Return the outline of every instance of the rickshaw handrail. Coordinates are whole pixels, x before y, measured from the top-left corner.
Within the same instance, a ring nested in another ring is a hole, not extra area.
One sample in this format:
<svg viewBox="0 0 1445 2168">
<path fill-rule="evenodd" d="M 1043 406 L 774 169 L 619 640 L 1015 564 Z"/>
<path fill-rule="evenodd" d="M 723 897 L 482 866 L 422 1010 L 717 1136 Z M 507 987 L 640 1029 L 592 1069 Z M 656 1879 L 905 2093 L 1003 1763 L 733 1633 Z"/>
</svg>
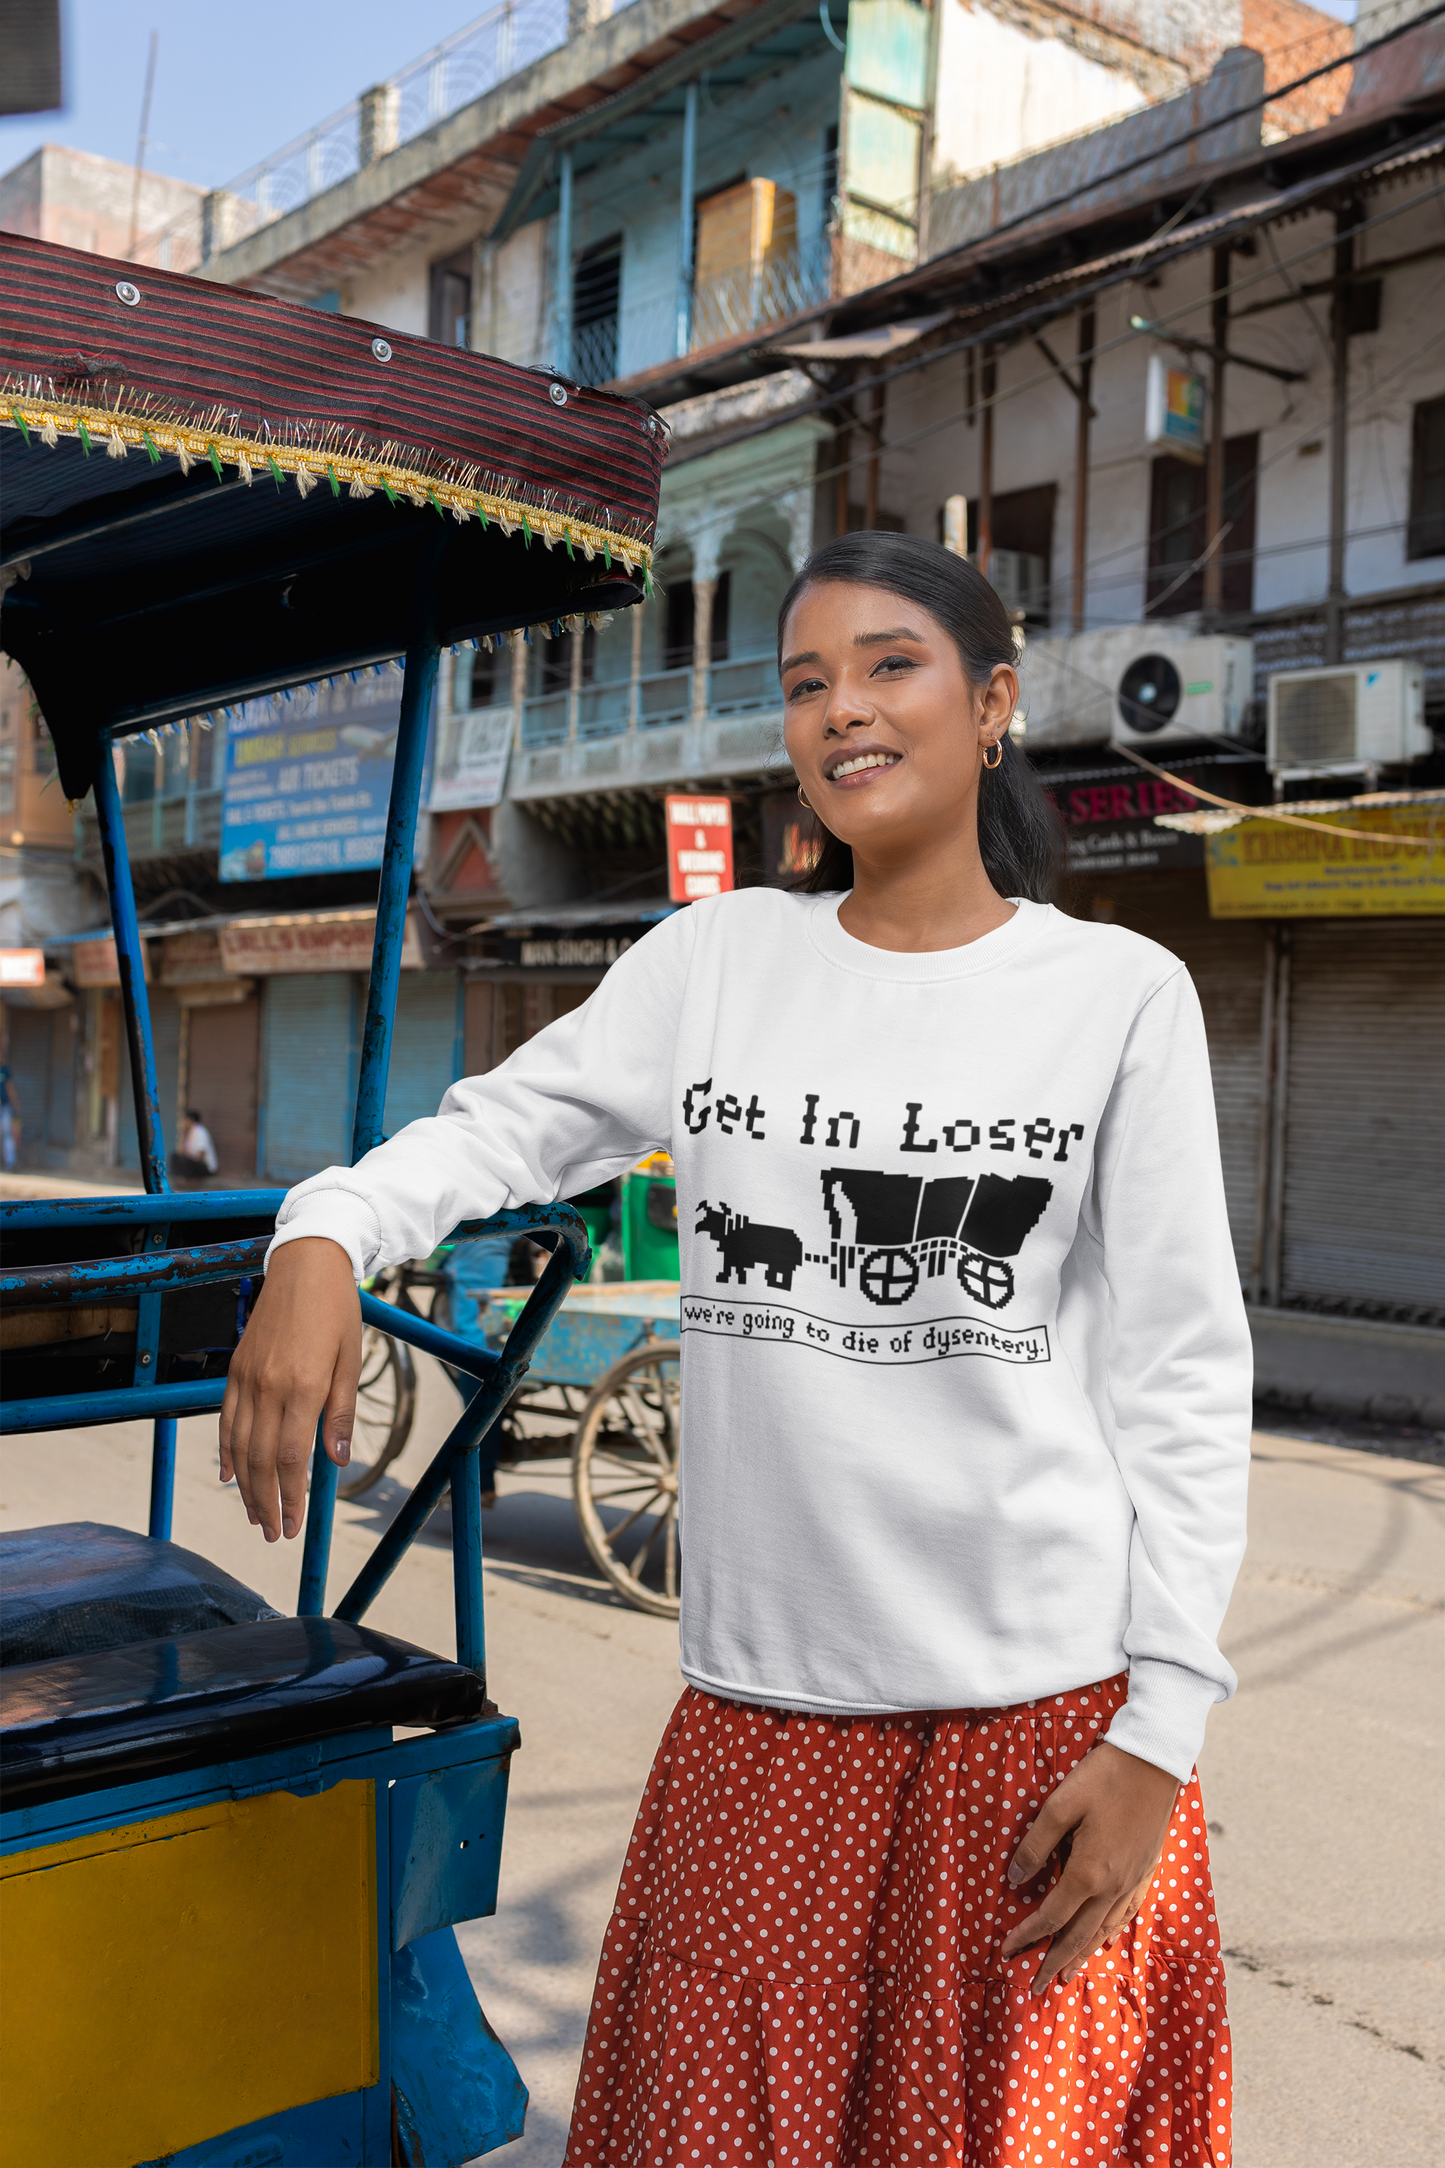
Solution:
<svg viewBox="0 0 1445 2168">
<path fill-rule="evenodd" d="M 24 1267 L 0 1275 L 0 1297 L 19 1302 L 27 1298 L 36 1304 L 94 1301 L 102 1295 L 132 1292 L 159 1292 L 207 1284 L 260 1273 L 270 1237 L 259 1237 L 113 1258 Z"/>
<path fill-rule="evenodd" d="M 121 1194 L 116 1196 L 9 1200 L 0 1202 L 0 1230 L 52 1229 L 58 1226 L 102 1226 L 117 1222 L 144 1224 L 180 1224 L 211 1219 L 274 1219 L 288 1191 L 275 1187 L 224 1191 Z"/>
</svg>

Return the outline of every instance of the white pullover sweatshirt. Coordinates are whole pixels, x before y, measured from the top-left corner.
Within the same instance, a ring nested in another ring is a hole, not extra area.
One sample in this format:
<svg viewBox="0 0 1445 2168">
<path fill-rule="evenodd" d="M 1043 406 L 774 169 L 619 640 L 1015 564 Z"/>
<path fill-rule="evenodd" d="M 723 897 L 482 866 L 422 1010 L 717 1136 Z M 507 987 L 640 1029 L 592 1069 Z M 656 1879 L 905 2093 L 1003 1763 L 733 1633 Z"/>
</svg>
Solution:
<svg viewBox="0 0 1445 2168">
<path fill-rule="evenodd" d="M 698 903 L 661 923 L 618 961 L 588 1001 L 349 1169 L 332 1167 L 289 1192 L 275 1242 L 325 1235 L 346 1249 L 357 1277 L 430 1251 L 462 1219 L 584 1191 L 662 1146 L 676 1161 L 682 1292 L 682 1671 L 701 1690 L 793 1709 L 850 1714 L 1012 1705 L 1129 1671 L 1129 1698 L 1107 1735 L 1116 1746 L 1187 1779 L 1211 1704 L 1234 1691 L 1215 1639 L 1244 1546 L 1251 1384 L 1250 1342 L 1227 1224 L 1205 1037 L 1196 992 L 1179 960 L 1145 939 L 1024 901 L 1004 927 L 958 950 L 901 955 L 860 943 L 839 926 L 839 899 L 753 889 Z"/>
</svg>

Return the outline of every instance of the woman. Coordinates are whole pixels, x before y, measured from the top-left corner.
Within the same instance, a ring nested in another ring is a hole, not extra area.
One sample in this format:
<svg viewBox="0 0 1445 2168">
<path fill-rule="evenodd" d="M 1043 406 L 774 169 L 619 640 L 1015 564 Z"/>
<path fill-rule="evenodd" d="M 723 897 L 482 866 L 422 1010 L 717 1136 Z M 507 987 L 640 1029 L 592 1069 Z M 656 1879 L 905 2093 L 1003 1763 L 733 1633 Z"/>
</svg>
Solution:
<svg viewBox="0 0 1445 2168">
<path fill-rule="evenodd" d="M 779 626 L 787 753 L 827 839 L 812 894 L 750 889 L 677 913 L 621 959 L 589 1002 L 359 1164 L 305 1182 L 285 1201 L 265 1290 L 231 1371 L 221 1453 L 269 1540 L 300 1526 L 307 1446 L 324 1401 L 328 1450 L 345 1461 L 359 1342 L 353 1279 L 430 1246 L 461 1217 L 586 1189 L 662 1143 L 678 1166 L 685 1357 L 683 1695 L 652 1769 L 602 1957 L 567 2164 L 960 2164 L 1224 2163 L 1229 2157 L 1228 2032 L 1195 1762 L 1208 1707 L 1234 1688 L 1215 1638 L 1243 1546 L 1250 1352 L 1225 1214 L 1206 1048 L 1196 995 L 1176 958 L 1126 931 L 1065 919 L 1047 904 L 1055 832 L 1008 732 L 1019 694 L 1010 625 L 992 589 L 962 561 L 916 539 L 860 533 L 821 549 L 786 596 Z"/>
</svg>

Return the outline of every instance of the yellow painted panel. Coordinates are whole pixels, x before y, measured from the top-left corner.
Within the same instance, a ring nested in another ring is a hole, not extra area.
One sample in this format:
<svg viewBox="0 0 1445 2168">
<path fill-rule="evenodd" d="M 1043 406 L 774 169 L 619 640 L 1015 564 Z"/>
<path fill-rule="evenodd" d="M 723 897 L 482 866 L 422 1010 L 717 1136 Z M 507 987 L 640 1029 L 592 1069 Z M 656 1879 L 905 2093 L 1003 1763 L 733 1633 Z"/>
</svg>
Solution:
<svg viewBox="0 0 1445 2168">
<path fill-rule="evenodd" d="M 0 2063 L 4 2075 L 0 2168 L 131 2168 L 259 2117 L 378 2082 L 375 1787 L 348 1780 L 311 1799 L 281 1793 L 204 1807 L 10 1856 L 0 1862 Z"/>
<path fill-rule="evenodd" d="M 1319 816 L 1338 831 L 1334 835 L 1263 820 L 1246 820 L 1207 839 L 1207 875 L 1210 910 L 1214 918 L 1268 918 L 1433 915 L 1445 913 L 1445 814 L 1431 805 L 1409 804 L 1384 807 L 1361 807 Z M 1405 835 L 1439 837 L 1439 847 L 1431 851 L 1392 840 Z"/>
</svg>

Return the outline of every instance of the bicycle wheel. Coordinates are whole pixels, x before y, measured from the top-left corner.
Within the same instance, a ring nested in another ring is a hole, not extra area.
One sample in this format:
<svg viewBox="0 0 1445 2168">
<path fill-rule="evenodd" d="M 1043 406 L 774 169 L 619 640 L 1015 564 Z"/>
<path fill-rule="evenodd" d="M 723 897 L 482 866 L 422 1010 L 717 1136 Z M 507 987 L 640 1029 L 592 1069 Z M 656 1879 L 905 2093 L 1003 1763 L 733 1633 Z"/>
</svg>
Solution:
<svg viewBox="0 0 1445 2168">
<path fill-rule="evenodd" d="M 574 1504 L 587 1549 L 606 1578 L 636 1609 L 674 1619 L 679 1613 L 680 1561 L 677 1529 L 680 1347 L 675 1343 L 653 1343 L 629 1354 L 606 1375 L 590 1397 L 577 1430 L 572 1465 Z"/>
<path fill-rule="evenodd" d="M 363 1332 L 362 1364 L 352 1436 L 352 1458 L 338 1478 L 338 1496 L 356 1498 L 372 1487 L 405 1447 L 414 1419 L 416 1396 L 416 1372 L 411 1350 L 370 1325 Z"/>
</svg>

